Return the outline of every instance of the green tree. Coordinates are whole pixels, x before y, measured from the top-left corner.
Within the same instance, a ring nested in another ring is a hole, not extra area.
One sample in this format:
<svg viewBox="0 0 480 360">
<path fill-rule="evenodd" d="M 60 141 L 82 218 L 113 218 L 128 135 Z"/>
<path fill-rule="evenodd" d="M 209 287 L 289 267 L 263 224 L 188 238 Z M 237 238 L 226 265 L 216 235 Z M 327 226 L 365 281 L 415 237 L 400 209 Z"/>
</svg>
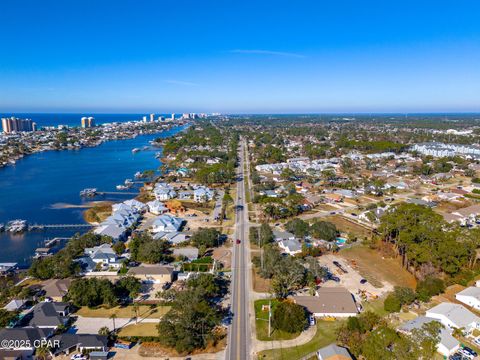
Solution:
<svg viewBox="0 0 480 360">
<path fill-rule="evenodd" d="M 338 232 L 336 226 L 332 223 L 324 221 L 317 221 L 311 225 L 310 232 L 312 236 L 318 239 L 322 239 L 330 242 L 335 240 L 337 236 Z"/>
<path fill-rule="evenodd" d="M 390 312 L 396 312 L 400 311 L 401 307 L 401 303 L 399 299 L 394 295 L 396 294 L 389 294 L 385 300 L 384 303 L 384 307 L 385 311 Z"/>
<path fill-rule="evenodd" d="M 290 333 L 294 333 L 303 331 L 308 325 L 307 316 L 305 309 L 301 306 L 290 302 L 280 302 L 274 309 L 272 316 L 272 324 L 273 328 L 284 331 Z"/>
</svg>

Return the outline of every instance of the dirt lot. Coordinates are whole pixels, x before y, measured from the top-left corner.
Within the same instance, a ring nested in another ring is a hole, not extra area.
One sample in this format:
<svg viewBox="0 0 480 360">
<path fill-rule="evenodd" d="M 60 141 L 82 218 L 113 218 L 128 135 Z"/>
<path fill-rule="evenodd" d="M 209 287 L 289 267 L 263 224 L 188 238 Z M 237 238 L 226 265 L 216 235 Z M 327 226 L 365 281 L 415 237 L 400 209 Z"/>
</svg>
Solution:
<svg viewBox="0 0 480 360">
<path fill-rule="evenodd" d="M 221 245 L 223 246 L 214 249 L 213 251 L 212 258 L 216 260 L 223 264 L 223 268 L 226 269 L 230 269 L 231 267 L 231 247 L 227 247 L 226 245 Z"/>
<path fill-rule="evenodd" d="M 341 250 L 337 255 L 347 260 L 351 266 L 355 268 L 362 276 L 374 284 L 379 283 L 389 283 L 394 286 L 403 286 L 415 288 L 416 284 L 415 278 L 402 267 L 399 259 L 385 258 L 377 251 L 364 246 L 358 245 L 350 248 Z"/>
<path fill-rule="evenodd" d="M 336 225 L 337 228 L 342 232 L 348 233 L 352 233 L 356 235 L 361 238 L 365 237 L 369 237 L 373 234 L 369 229 L 356 223 L 341 216 L 333 215 L 335 216 L 328 216 L 321 220 L 323 220 L 331 222 Z"/>
<path fill-rule="evenodd" d="M 353 294 L 360 299 L 359 296 L 359 291 L 365 291 L 374 297 L 383 295 L 385 293 L 393 290 L 393 285 L 386 281 L 372 283 L 368 282 L 365 284 L 361 284 L 360 280 L 364 278 L 358 271 L 351 266 L 348 261 L 338 255 L 328 254 L 329 255 L 324 255 L 318 258 L 320 264 L 329 268 L 332 273 L 340 278 L 340 284 L 333 281 L 327 281 L 324 286 L 342 286 L 348 289 Z M 338 261 L 341 265 L 348 273 L 343 273 L 338 267 L 333 264 L 333 261 Z"/>
</svg>

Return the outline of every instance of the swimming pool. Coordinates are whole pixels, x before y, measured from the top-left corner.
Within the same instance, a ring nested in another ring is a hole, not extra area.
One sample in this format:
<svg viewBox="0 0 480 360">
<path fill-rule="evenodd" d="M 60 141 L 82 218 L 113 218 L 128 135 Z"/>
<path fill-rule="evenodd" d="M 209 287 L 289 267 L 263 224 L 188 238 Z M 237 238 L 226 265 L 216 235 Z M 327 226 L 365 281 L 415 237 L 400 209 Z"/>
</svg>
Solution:
<svg viewBox="0 0 480 360">
<path fill-rule="evenodd" d="M 347 240 L 346 239 L 341 237 L 337 237 L 335 243 L 336 241 L 337 246 L 339 246 L 340 247 L 345 245 Z"/>
</svg>

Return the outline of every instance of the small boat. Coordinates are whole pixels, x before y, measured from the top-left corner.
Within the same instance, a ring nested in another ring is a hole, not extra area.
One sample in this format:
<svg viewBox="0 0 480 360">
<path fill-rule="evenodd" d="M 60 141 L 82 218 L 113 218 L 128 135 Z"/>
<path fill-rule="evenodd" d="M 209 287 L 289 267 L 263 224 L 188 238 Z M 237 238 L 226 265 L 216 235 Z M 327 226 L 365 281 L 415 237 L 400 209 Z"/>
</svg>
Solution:
<svg viewBox="0 0 480 360">
<path fill-rule="evenodd" d="M 126 186 L 132 186 L 133 184 L 133 183 L 132 179 L 126 179 L 124 183 Z"/>
<path fill-rule="evenodd" d="M 155 153 L 155 158 L 158 159 L 162 157 L 162 154 L 160 152 L 156 152 L 158 153 Z"/>
<path fill-rule="evenodd" d="M 118 190 L 124 190 L 128 189 L 128 186 L 122 185 L 117 185 L 116 188 Z"/>
<path fill-rule="evenodd" d="M 80 192 L 80 196 L 85 197 L 92 197 L 96 195 L 97 193 L 97 189 L 95 188 L 87 188 L 81 191 Z"/>
<path fill-rule="evenodd" d="M 134 178 L 136 179 L 140 179 L 144 176 L 143 175 L 142 173 L 137 171 L 134 175 Z"/>
<path fill-rule="evenodd" d="M 144 146 L 143 145 L 142 150 L 147 150 L 150 148 L 148 146 Z"/>
<path fill-rule="evenodd" d="M 28 224 L 26 220 L 22 220 L 16 219 L 18 220 L 14 220 L 7 223 L 6 229 L 8 232 L 17 233 L 27 230 L 28 226 Z"/>
<path fill-rule="evenodd" d="M 132 153 L 136 153 L 140 151 L 140 149 L 138 148 L 134 148 L 133 150 L 132 148 Z"/>
</svg>

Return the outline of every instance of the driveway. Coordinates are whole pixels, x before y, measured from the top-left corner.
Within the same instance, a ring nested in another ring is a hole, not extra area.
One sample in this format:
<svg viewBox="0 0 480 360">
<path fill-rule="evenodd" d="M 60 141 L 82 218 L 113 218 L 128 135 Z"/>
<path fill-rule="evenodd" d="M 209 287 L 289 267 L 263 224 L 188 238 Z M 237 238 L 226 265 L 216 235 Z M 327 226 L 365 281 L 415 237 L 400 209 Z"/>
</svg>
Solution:
<svg viewBox="0 0 480 360">
<path fill-rule="evenodd" d="M 109 318 L 90 317 L 86 317 L 78 316 L 77 320 L 71 328 L 72 332 L 80 334 L 98 334 L 99 329 L 103 327 L 107 327 L 111 330 L 113 330 L 113 320 Z M 127 325 L 131 325 L 136 323 L 134 318 L 129 319 L 125 318 L 115 318 L 115 325 L 116 329 L 122 328 Z M 144 322 L 155 323 L 159 322 L 159 319 L 152 319 L 149 318 L 145 319 L 139 319 L 138 323 Z"/>
</svg>

